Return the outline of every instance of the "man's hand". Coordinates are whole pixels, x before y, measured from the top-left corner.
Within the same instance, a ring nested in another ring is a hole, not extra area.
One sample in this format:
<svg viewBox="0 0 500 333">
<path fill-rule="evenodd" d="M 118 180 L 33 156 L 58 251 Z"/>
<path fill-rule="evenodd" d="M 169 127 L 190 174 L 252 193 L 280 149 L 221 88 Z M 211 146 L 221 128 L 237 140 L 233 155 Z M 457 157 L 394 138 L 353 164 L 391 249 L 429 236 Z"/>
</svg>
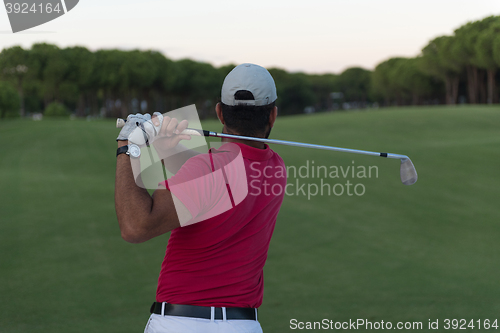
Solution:
<svg viewBox="0 0 500 333">
<path fill-rule="evenodd" d="M 176 118 L 171 118 L 167 116 L 162 119 L 155 114 L 151 120 L 155 127 L 162 125 L 158 134 L 154 139 L 153 144 L 158 153 L 161 158 L 165 158 L 172 154 L 172 150 L 178 145 L 181 140 L 190 140 L 192 136 L 184 134 L 179 134 L 183 131 L 188 127 L 188 121 L 183 119 L 180 123 Z"/>
<path fill-rule="evenodd" d="M 134 115 L 132 114 L 128 116 L 125 125 L 121 130 L 116 140 L 119 141 L 124 141 L 128 140 L 129 135 L 138 127 L 138 124 L 142 124 L 147 121 L 151 120 L 151 116 L 149 114 L 145 114 L 143 115 L 139 113 L 138 113 Z"/>
</svg>

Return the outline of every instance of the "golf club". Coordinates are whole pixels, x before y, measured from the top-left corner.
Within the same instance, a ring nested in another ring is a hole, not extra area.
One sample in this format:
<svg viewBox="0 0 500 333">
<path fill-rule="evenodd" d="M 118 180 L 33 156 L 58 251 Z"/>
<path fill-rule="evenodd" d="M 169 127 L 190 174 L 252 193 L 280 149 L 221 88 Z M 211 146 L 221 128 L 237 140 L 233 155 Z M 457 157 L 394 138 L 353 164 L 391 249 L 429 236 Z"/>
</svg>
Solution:
<svg viewBox="0 0 500 333">
<path fill-rule="evenodd" d="M 401 160 L 400 175 L 401 180 L 404 185 L 412 185 L 417 181 L 418 177 L 416 170 L 412 162 L 408 156 L 404 155 L 389 153 L 376 152 L 328 146 L 304 143 L 289 141 L 270 139 L 251 137 L 220 133 L 205 130 L 191 129 L 186 129 L 181 134 L 196 136 L 214 137 L 235 139 L 261 142 L 265 143 L 285 145 L 298 147 L 319 149 L 326 150 L 359 154 L 397 159 Z M 125 124 L 125 120 L 118 118 L 117 120 L 116 127 L 121 129 Z"/>
</svg>

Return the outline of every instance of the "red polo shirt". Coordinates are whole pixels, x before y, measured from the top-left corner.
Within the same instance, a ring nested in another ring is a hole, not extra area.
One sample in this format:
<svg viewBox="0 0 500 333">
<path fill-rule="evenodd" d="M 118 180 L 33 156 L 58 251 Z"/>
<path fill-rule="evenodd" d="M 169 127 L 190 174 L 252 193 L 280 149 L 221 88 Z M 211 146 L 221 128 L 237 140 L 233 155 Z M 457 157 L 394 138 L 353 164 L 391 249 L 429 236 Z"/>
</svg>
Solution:
<svg viewBox="0 0 500 333">
<path fill-rule="evenodd" d="M 277 216 L 284 197 L 286 182 L 285 166 L 281 157 L 266 145 L 264 150 L 237 143 L 227 143 L 217 150 L 212 150 L 212 154 L 202 154 L 188 160 L 174 177 L 165 182 L 165 186 L 175 194 L 199 222 L 173 230 L 169 239 L 159 278 L 156 298 L 157 302 L 222 307 L 245 307 L 258 308 L 263 302 L 263 269 L 266 259 Z M 218 172 L 220 176 L 207 180 L 206 174 Z M 223 179 L 223 185 L 214 184 L 214 179 Z M 240 159 L 231 164 L 237 154 Z M 192 180 L 198 184 L 194 186 Z"/>
</svg>

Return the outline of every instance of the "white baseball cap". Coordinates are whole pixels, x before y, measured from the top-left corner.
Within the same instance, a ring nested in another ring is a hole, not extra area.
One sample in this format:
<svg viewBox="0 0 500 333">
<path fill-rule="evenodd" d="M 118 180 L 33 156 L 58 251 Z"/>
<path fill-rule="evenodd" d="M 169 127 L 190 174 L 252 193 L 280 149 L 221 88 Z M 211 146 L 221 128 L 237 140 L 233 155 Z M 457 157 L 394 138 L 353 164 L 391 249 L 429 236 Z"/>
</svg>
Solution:
<svg viewBox="0 0 500 333">
<path fill-rule="evenodd" d="M 270 73 L 264 68 L 255 64 L 245 63 L 234 68 L 226 77 L 222 86 L 221 97 L 222 103 L 232 106 L 239 105 L 251 105 L 260 106 L 267 105 L 275 101 L 277 98 L 276 88 L 275 83 Z M 241 90 L 245 90 L 250 92 L 254 95 L 254 100 L 235 100 L 235 93 Z"/>
</svg>

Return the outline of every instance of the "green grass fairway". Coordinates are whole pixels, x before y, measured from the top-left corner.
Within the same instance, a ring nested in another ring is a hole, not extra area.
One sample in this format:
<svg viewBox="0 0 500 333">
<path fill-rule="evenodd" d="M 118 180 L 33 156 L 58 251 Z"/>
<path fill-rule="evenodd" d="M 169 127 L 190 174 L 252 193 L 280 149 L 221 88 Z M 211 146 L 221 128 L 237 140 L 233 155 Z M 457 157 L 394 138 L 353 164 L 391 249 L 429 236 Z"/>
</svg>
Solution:
<svg viewBox="0 0 500 333">
<path fill-rule="evenodd" d="M 465 107 L 392 108 L 360 112 L 318 114 L 279 118 L 271 136 L 280 139 L 410 155 L 419 175 L 418 183 L 407 187 L 399 181 L 399 160 L 273 145 L 288 166 L 298 169 L 305 164 L 328 167 L 378 167 L 378 177 L 366 178 L 354 177 L 290 178 L 288 182 L 304 184 L 305 195 L 290 188 L 280 213 L 265 270 L 265 296 L 259 317 L 265 332 L 291 332 L 290 319 L 300 322 L 367 320 L 374 322 L 423 322 L 423 332 L 444 332 L 444 319 L 474 319 L 475 327 L 460 332 L 478 331 L 477 320 L 500 320 L 500 176 L 500 107 Z M 0 310 L 0 333 L 142 332 L 147 321 L 149 307 L 155 296 L 157 278 L 168 238 L 168 234 L 136 246 L 121 239 L 114 209 L 115 140 L 117 133 L 113 121 L 45 120 L 39 122 L 18 120 L 0 122 Z M 312 190 L 323 181 L 338 191 L 344 186 L 344 193 L 306 197 L 308 187 Z M 354 185 L 363 195 L 347 195 L 347 181 Z M 205 123 L 205 129 L 220 131 L 221 126 L 212 121 Z M 427 330 L 429 320 L 439 320 L 439 330 Z"/>
</svg>

